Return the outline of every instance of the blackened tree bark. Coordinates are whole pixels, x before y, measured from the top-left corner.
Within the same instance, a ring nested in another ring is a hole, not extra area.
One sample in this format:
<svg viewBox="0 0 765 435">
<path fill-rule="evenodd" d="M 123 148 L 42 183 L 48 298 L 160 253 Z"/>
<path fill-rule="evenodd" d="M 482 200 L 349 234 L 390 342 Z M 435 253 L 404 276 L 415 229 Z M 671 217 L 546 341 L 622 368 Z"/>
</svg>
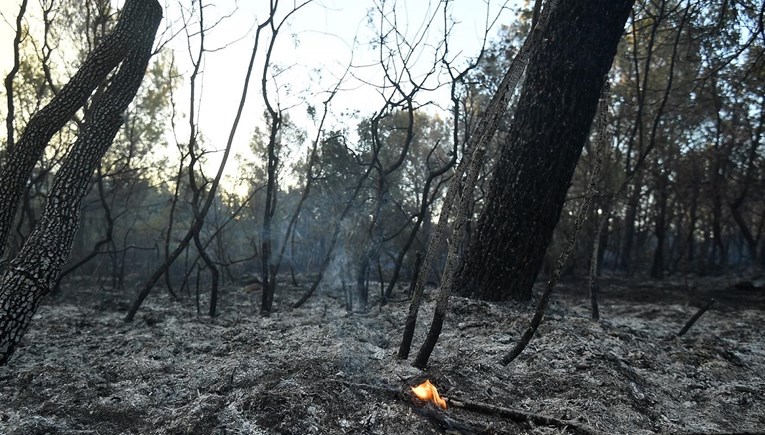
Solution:
<svg viewBox="0 0 765 435">
<path fill-rule="evenodd" d="M 559 218 L 567 189 L 591 126 L 605 77 L 610 68 L 628 15 L 635 0 L 597 0 L 582 2 L 568 0 L 559 2 L 551 13 L 550 22 L 543 36 L 543 43 L 530 59 L 526 80 L 510 130 L 490 185 L 487 204 L 464 256 L 455 287 L 461 294 L 489 300 L 530 299 L 532 286 Z"/>
<path fill-rule="evenodd" d="M 122 123 L 122 116 L 138 90 L 151 56 L 153 42 L 162 14 L 162 8 L 156 0 L 127 1 L 127 3 L 143 11 L 131 17 L 135 21 L 130 24 L 135 36 L 123 58 L 119 69 L 104 92 L 94 102 L 90 116 L 86 120 L 84 128 L 56 176 L 40 220 L 20 251 L 0 276 L 0 365 L 7 363 L 30 323 L 31 319 L 44 296 L 48 294 L 55 283 L 62 265 L 67 261 L 79 222 L 80 204 L 92 174 L 112 142 Z"/>
<path fill-rule="evenodd" d="M 112 213 L 112 209 L 105 193 L 104 182 L 104 178 L 101 169 L 97 167 L 95 179 L 96 177 L 95 187 L 98 191 L 98 195 L 104 214 L 103 218 L 105 222 L 106 226 L 103 237 L 94 244 L 91 252 L 80 259 L 60 272 L 57 278 L 53 291 L 57 292 L 64 277 L 74 272 L 98 256 L 101 252 L 102 247 L 107 246 L 113 243 L 115 221 L 115 217 Z"/>
</svg>

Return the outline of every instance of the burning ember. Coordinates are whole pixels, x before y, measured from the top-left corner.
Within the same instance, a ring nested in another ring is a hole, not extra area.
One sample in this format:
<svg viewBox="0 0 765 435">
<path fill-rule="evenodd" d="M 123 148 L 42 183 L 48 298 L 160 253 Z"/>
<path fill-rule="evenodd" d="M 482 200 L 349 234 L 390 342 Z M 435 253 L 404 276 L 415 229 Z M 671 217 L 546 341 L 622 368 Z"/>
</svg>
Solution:
<svg viewBox="0 0 765 435">
<path fill-rule="evenodd" d="M 425 380 L 422 384 L 411 388 L 413 393 L 420 399 L 424 401 L 428 401 L 432 402 L 439 407 L 443 409 L 447 409 L 447 405 L 445 400 L 441 398 L 436 388 L 429 380 Z"/>
</svg>

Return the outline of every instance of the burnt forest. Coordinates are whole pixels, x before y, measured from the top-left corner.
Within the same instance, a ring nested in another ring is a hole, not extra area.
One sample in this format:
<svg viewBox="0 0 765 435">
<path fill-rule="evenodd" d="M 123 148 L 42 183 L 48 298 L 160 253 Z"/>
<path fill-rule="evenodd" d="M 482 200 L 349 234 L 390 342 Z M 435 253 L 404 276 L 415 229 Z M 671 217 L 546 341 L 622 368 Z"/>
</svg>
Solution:
<svg viewBox="0 0 765 435">
<path fill-rule="evenodd" d="M 752 434 L 765 432 L 765 91 L 765 0 L 372 0 L 222 1 L 196 0 L 8 0 L 0 5 L 0 366 L 0 435 L 77 434 L 458 434 Z"/>
</svg>

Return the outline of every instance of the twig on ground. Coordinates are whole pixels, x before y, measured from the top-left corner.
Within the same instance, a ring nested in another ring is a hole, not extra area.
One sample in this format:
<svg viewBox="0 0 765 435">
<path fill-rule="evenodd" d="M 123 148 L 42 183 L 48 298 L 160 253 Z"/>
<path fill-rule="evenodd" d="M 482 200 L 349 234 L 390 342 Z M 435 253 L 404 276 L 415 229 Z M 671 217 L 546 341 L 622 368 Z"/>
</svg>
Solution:
<svg viewBox="0 0 765 435">
<path fill-rule="evenodd" d="M 698 310 L 696 314 L 693 315 L 678 333 L 677 336 L 680 337 L 684 335 L 695 323 L 709 308 L 713 306 L 717 299 L 711 298 L 707 304 Z"/>
</svg>

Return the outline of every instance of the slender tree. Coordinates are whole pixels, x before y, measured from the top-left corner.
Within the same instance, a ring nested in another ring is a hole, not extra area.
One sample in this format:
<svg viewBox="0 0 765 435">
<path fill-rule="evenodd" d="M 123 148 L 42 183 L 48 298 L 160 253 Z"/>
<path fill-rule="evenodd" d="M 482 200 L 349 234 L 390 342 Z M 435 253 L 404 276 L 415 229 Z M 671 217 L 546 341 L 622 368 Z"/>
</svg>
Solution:
<svg viewBox="0 0 765 435">
<path fill-rule="evenodd" d="M 15 128 L 14 117 L 15 108 L 14 103 L 14 79 L 19 70 L 20 65 L 19 56 L 21 41 L 24 34 L 24 29 L 22 25 L 23 19 L 26 11 L 28 0 L 23 0 L 19 8 L 16 20 L 16 30 L 13 45 L 13 64 L 4 81 L 6 92 L 7 107 L 6 122 L 6 143 L 4 153 L 0 154 L 3 158 L 0 158 L 0 163 L 4 162 L 4 154 L 13 152 L 14 147 L 14 132 Z M 3 249 L 0 245 L 0 256 L 2 256 Z"/>
<path fill-rule="evenodd" d="M 266 172 L 267 176 L 263 220 L 261 231 L 261 272 L 263 287 L 260 313 L 267 317 L 271 313 L 276 286 L 276 275 L 278 268 L 273 255 L 273 221 L 276 210 L 278 191 L 278 174 L 280 139 L 285 120 L 282 109 L 269 97 L 268 86 L 268 80 L 272 66 L 272 60 L 273 50 L 279 33 L 288 22 L 289 18 L 312 1 L 308 0 L 294 4 L 282 19 L 276 20 L 272 18 L 269 22 L 270 40 L 265 56 L 261 77 L 261 94 L 266 107 L 269 130 L 268 141 L 266 147 Z M 279 1 L 271 1 L 270 6 L 270 17 L 276 16 Z"/>
<path fill-rule="evenodd" d="M 201 205 L 193 217 L 190 227 L 175 249 L 166 257 L 164 262 L 157 268 L 143 285 L 137 297 L 125 317 L 125 321 L 129 322 L 133 320 L 138 310 L 154 286 L 181 254 L 197 236 L 202 229 L 206 216 L 214 202 L 233 143 L 241 118 L 244 106 L 247 99 L 250 81 L 256 58 L 261 42 L 261 33 L 271 22 L 275 18 L 271 13 L 266 20 L 256 28 L 255 39 L 247 69 L 236 114 L 232 123 L 221 162 L 216 173 L 203 197 L 203 202 L 201 192 L 199 193 Z M 211 303 L 210 313 L 214 315 L 216 307 Z"/>
</svg>

